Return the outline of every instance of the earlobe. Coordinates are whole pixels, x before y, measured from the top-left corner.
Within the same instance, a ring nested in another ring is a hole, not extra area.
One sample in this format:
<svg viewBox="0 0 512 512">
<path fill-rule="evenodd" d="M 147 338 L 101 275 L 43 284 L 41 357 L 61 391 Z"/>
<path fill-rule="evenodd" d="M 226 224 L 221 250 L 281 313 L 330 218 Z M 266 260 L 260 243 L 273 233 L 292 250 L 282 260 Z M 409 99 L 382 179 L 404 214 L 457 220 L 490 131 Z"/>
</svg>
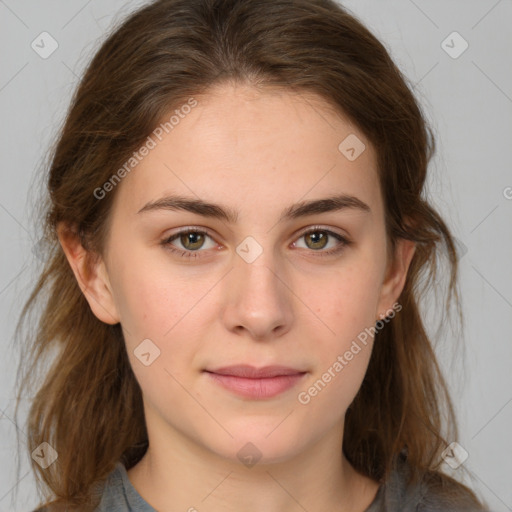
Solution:
<svg viewBox="0 0 512 512">
<path fill-rule="evenodd" d="M 84 248 L 81 243 L 78 234 L 68 226 L 60 223 L 57 228 L 58 239 L 78 283 L 94 315 L 102 322 L 113 325 L 119 323 L 119 317 L 114 301 L 106 267 L 103 260 L 99 255 L 93 254 Z"/>
<path fill-rule="evenodd" d="M 414 242 L 404 239 L 398 239 L 396 243 L 395 257 L 394 260 L 389 262 L 387 269 L 385 278 L 381 288 L 381 294 L 377 311 L 378 317 L 377 319 L 381 319 L 387 312 L 391 310 L 398 299 L 404 287 L 410 265 L 415 252 L 416 246 Z"/>
</svg>

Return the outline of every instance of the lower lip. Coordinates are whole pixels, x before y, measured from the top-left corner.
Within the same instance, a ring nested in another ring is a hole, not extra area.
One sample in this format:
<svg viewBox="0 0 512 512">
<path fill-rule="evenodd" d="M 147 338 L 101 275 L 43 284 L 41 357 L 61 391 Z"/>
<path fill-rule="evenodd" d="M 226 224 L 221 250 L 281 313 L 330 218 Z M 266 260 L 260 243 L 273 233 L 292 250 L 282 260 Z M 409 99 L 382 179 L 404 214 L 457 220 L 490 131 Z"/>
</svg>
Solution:
<svg viewBox="0 0 512 512">
<path fill-rule="evenodd" d="M 284 392 L 298 384 L 303 378 L 306 373 L 278 376 L 266 378 L 247 378 L 206 372 L 213 380 L 222 386 L 238 395 L 254 399 L 260 399 L 271 398 Z"/>
</svg>

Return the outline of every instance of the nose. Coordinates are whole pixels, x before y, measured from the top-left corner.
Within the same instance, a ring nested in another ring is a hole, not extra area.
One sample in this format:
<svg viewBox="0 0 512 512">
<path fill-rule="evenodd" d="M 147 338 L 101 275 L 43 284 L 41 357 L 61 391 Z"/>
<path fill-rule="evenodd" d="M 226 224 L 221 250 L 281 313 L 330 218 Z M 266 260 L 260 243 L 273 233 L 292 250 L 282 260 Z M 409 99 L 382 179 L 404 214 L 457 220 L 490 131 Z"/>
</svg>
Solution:
<svg viewBox="0 0 512 512">
<path fill-rule="evenodd" d="M 222 314 L 224 324 L 229 331 L 241 335 L 247 335 L 256 340 L 265 340 L 281 336 L 290 330 L 294 319 L 292 299 L 293 295 L 288 285 L 285 273 L 277 268 L 271 258 L 264 253 L 255 261 L 249 264 L 241 258 L 235 257 L 234 268 L 229 274 L 226 284 L 228 291 Z"/>
</svg>

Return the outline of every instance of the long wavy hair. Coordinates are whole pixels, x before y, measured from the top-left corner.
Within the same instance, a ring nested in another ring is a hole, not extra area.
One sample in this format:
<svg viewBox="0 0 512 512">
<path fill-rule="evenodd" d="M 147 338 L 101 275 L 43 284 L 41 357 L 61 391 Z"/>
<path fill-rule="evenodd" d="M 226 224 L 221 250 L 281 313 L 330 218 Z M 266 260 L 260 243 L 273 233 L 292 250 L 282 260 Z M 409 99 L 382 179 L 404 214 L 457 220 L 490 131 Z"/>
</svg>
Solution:
<svg viewBox="0 0 512 512">
<path fill-rule="evenodd" d="M 60 504 L 81 510 L 91 510 L 99 498 L 101 484 L 119 460 L 129 469 L 143 457 L 148 445 L 141 390 L 129 363 L 120 324 L 108 325 L 95 318 L 76 280 L 58 240 L 55 228 L 63 222 L 91 254 L 101 255 L 116 188 L 99 201 L 95 192 L 136 152 L 166 114 L 196 95 L 207 94 L 210 87 L 228 82 L 315 93 L 353 122 L 376 148 L 380 187 L 384 196 L 386 230 L 391 249 L 399 238 L 415 241 L 416 249 L 399 302 L 403 309 L 378 332 L 365 378 L 357 395 L 346 414 L 343 451 L 356 470 L 377 481 L 388 478 L 399 453 L 407 453 L 411 483 L 428 473 L 442 486 L 455 480 L 443 473 L 441 453 L 458 434 L 453 405 L 420 310 L 421 298 L 437 285 L 436 272 L 442 254 L 448 265 L 445 305 L 448 312 L 455 303 L 459 320 L 461 316 L 456 244 L 448 226 L 426 198 L 425 184 L 428 164 L 434 152 L 435 138 L 411 87 L 382 44 L 352 13 L 330 0 L 157 0 L 137 10 L 111 31 L 85 70 L 45 167 L 46 193 L 39 203 L 44 243 L 38 246 L 44 264 L 15 329 L 22 353 L 18 370 L 16 417 L 23 391 L 29 390 L 30 401 L 24 442 L 29 454 L 47 442 L 59 457 L 45 469 L 31 459 L 37 485 L 45 504 Z M 469 495 L 478 504 L 477 496 L 467 487 L 457 483 L 449 493 Z"/>
</svg>

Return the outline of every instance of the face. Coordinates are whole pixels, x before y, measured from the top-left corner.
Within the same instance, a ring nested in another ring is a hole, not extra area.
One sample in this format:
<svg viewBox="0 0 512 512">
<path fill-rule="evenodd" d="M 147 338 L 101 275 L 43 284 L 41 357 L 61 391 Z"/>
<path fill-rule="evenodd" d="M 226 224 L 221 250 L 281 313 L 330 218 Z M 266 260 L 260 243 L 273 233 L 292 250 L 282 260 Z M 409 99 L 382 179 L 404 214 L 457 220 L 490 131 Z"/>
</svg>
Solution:
<svg viewBox="0 0 512 512">
<path fill-rule="evenodd" d="M 360 387 L 366 371 L 374 339 L 367 332 L 383 314 L 390 311 L 400 293 L 411 253 L 405 253 L 401 266 L 387 262 L 383 199 L 379 188 L 375 153 L 370 143 L 356 127 L 317 97 L 273 90 L 257 91 L 249 86 L 222 85 L 197 100 L 170 132 L 153 138 L 157 144 L 117 186 L 105 251 L 88 285 L 88 299 L 94 313 L 104 322 L 121 324 L 131 365 L 143 392 L 148 429 L 154 436 L 182 438 L 222 457 L 234 460 L 245 443 L 253 443 L 265 461 L 281 461 L 300 453 L 328 434 L 342 432 L 345 413 Z M 296 376 L 249 380 L 235 377 L 216 377 L 210 371 L 233 365 L 250 365 L 257 368 L 275 365 L 291 368 Z"/>
</svg>

